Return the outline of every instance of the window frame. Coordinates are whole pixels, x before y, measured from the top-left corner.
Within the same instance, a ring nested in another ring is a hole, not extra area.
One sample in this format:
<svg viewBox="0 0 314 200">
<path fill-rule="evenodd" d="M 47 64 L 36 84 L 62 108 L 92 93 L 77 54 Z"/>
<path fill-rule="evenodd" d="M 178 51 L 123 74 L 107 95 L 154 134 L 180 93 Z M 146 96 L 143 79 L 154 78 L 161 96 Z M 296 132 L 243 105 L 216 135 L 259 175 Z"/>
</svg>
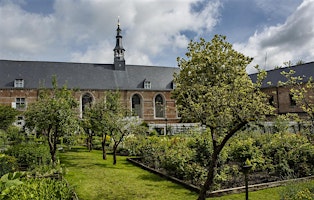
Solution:
<svg viewBox="0 0 314 200">
<path fill-rule="evenodd" d="M 24 88 L 24 79 L 15 79 L 14 83 L 14 87 L 17 88 Z"/>
<path fill-rule="evenodd" d="M 144 80 L 144 87 L 143 85 L 144 89 L 151 89 L 151 82 L 147 80 Z"/>
<path fill-rule="evenodd" d="M 165 109 L 165 99 L 163 95 L 161 94 L 157 94 L 154 98 L 154 117 L 157 118 L 165 118 L 166 114 Z M 159 96 L 161 101 L 157 102 Z M 157 103 L 162 102 L 159 104 Z"/>
<path fill-rule="evenodd" d="M 132 95 L 131 98 L 131 105 L 132 113 L 136 114 L 136 116 L 139 116 L 137 117 L 142 118 L 143 116 L 142 101 L 142 96 L 137 93 L 136 93 Z M 139 104 L 135 104 L 133 100 L 133 99 L 136 95 L 137 96 L 139 101 Z M 135 107 L 135 105 L 138 105 L 138 108 Z"/>
<path fill-rule="evenodd" d="M 19 110 L 23 110 L 26 109 L 26 98 L 24 97 L 16 97 L 15 100 L 15 108 Z"/>
</svg>

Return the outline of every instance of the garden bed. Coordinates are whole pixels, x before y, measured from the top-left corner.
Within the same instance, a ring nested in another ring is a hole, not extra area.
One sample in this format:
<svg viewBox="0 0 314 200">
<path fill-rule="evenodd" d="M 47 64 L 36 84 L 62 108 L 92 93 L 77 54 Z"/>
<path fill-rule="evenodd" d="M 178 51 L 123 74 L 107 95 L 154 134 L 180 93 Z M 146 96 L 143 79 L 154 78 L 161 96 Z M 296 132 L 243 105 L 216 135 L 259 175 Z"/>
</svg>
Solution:
<svg viewBox="0 0 314 200">
<path fill-rule="evenodd" d="M 262 179 L 263 183 L 255 184 L 254 183 L 257 183 L 262 181 L 257 178 L 262 178 L 260 174 L 254 175 L 253 173 L 251 179 L 251 183 L 253 183 L 248 186 L 250 192 L 251 191 L 255 191 L 263 189 L 281 186 L 286 184 L 290 182 L 295 182 L 307 180 L 314 179 L 314 176 L 310 176 L 301 178 L 285 180 L 275 181 L 265 182 L 266 179 Z M 178 184 L 179 184 L 188 189 L 195 192 L 199 192 L 200 188 L 192 184 L 183 181 L 179 179 L 172 176 L 169 176 L 168 174 L 158 170 L 151 168 L 147 166 L 141 162 L 141 158 L 137 157 L 135 158 L 127 158 L 127 160 L 137 166 L 141 167 L 141 168 L 165 178 Z M 207 197 L 216 197 L 231 194 L 241 193 L 245 191 L 245 186 L 241 186 L 239 187 L 235 187 L 218 190 L 209 193 Z"/>
</svg>

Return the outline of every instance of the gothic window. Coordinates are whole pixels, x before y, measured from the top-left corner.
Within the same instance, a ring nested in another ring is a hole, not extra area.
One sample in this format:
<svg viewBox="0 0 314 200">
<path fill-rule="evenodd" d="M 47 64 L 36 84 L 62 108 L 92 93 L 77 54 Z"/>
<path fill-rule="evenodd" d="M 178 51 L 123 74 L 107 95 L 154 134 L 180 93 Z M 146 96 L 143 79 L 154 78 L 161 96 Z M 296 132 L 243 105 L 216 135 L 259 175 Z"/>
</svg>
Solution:
<svg viewBox="0 0 314 200">
<path fill-rule="evenodd" d="M 136 94 L 135 93 L 132 97 L 132 111 L 135 115 L 140 117 L 141 119 L 142 117 L 141 101 L 141 99 L 140 95 Z"/>
<path fill-rule="evenodd" d="M 87 93 L 83 95 L 82 98 L 82 110 L 83 114 L 86 108 L 87 107 L 91 106 L 92 102 L 93 102 L 93 98 L 91 94 Z"/>
<path fill-rule="evenodd" d="M 155 97 L 155 117 L 158 118 L 164 118 L 165 116 L 165 110 L 164 101 L 163 97 L 159 94 Z"/>
</svg>

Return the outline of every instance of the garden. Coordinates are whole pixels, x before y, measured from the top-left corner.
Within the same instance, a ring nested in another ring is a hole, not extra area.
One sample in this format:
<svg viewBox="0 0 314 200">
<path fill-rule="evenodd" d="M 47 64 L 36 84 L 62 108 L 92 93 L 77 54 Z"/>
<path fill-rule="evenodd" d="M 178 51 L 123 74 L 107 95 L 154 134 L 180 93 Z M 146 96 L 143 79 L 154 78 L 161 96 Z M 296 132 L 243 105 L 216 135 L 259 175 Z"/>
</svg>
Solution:
<svg viewBox="0 0 314 200">
<path fill-rule="evenodd" d="M 184 133 L 167 136 L 156 135 L 156 131 L 149 130 L 146 124 L 121 102 L 121 93 L 117 91 L 107 91 L 103 97 L 84 107 L 80 114 L 79 103 L 73 95 L 75 90 L 57 86 L 57 77 L 52 77 L 52 88 L 43 88 L 39 90 L 37 101 L 28 105 L 25 110 L 19 111 L 7 106 L 0 105 L 0 139 L 1 144 L 0 165 L 0 199 L 132 199 L 193 199 L 204 200 L 211 196 L 211 191 L 244 185 L 243 166 L 250 167 L 248 183 L 254 184 L 305 177 L 312 177 L 314 172 L 314 147 L 313 143 L 314 111 L 314 97 L 308 94 L 308 90 L 314 90 L 314 84 L 308 83 L 305 88 L 300 82 L 301 78 L 291 78 L 289 84 L 295 86 L 292 91 L 293 98 L 308 115 L 307 119 L 299 119 L 294 115 L 274 115 L 275 108 L 268 103 L 268 96 L 259 89 L 267 73 L 259 70 L 256 82 L 252 82 L 245 70 L 252 59 L 232 49 L 232 45 L 226 41 L 226 36 L 216 35 L 210 43 L 201 38 L 199 42 L 191 42 L 188 47 L 187 58 L 177 58 L 181 73 L 173 75 L 176 87 L 172 92 L 182 122 L 197 123 L 203 125 L 197 129 L 191 129 Z M 256 193 L 256 199 L 260 199 L 261 195 L 268 198 L 267 193 L 272 194 L 271 199 L 292 200 L 314 198 L 314 185 L 312 180 L 304 183 L 291 183 L 279 189 L 270 189 L 266 192 Z M 126 161 L 126 155 L 139 161 L 145 166 L 199 188 L 197 194 L 137 167 Z M 12 125 L 18 115 L 25 119 L 26 124 L 19 128 Z M 267 133 L 263 128 L 263 123 L 269 119 L 273 121 L 273 130 Z M 291 133 L 290 121 L 297 122 L 299 126 Z M 239 198 L 233 195 L 231 199 Z"/>
</svg>

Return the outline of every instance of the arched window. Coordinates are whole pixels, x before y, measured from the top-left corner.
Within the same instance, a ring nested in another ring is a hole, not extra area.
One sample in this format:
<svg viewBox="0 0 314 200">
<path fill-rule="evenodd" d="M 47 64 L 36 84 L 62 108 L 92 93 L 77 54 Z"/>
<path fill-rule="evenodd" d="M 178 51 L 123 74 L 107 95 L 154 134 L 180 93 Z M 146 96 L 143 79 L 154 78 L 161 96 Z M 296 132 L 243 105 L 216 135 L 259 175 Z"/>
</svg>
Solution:
<svg viewBox="0 0 314 200">
<path fill-rule="evenodd" d="M 159 94 L 155 97 L 155 117 L 158 118 L 164 118 L 165 114 L 165 110 L 164 101 L 163 97 Z"/>
<path fill-rule="evenodd" d="M 87 93 L 83 95 L 82 98 L 82 113 L 84 113 L 85 108 L 91 106 L 92 102 L 93 102 L 93 98 L 91 94 Z"/>
<path fill-rule="evenodd" d="M 135 115 L 140 117 L 141 119 L 142 117 L 142 112 L 141 99 L 140 95 L 136 94 L 135 93 L 132 97 L 132 111 Z"/>
</svg>

